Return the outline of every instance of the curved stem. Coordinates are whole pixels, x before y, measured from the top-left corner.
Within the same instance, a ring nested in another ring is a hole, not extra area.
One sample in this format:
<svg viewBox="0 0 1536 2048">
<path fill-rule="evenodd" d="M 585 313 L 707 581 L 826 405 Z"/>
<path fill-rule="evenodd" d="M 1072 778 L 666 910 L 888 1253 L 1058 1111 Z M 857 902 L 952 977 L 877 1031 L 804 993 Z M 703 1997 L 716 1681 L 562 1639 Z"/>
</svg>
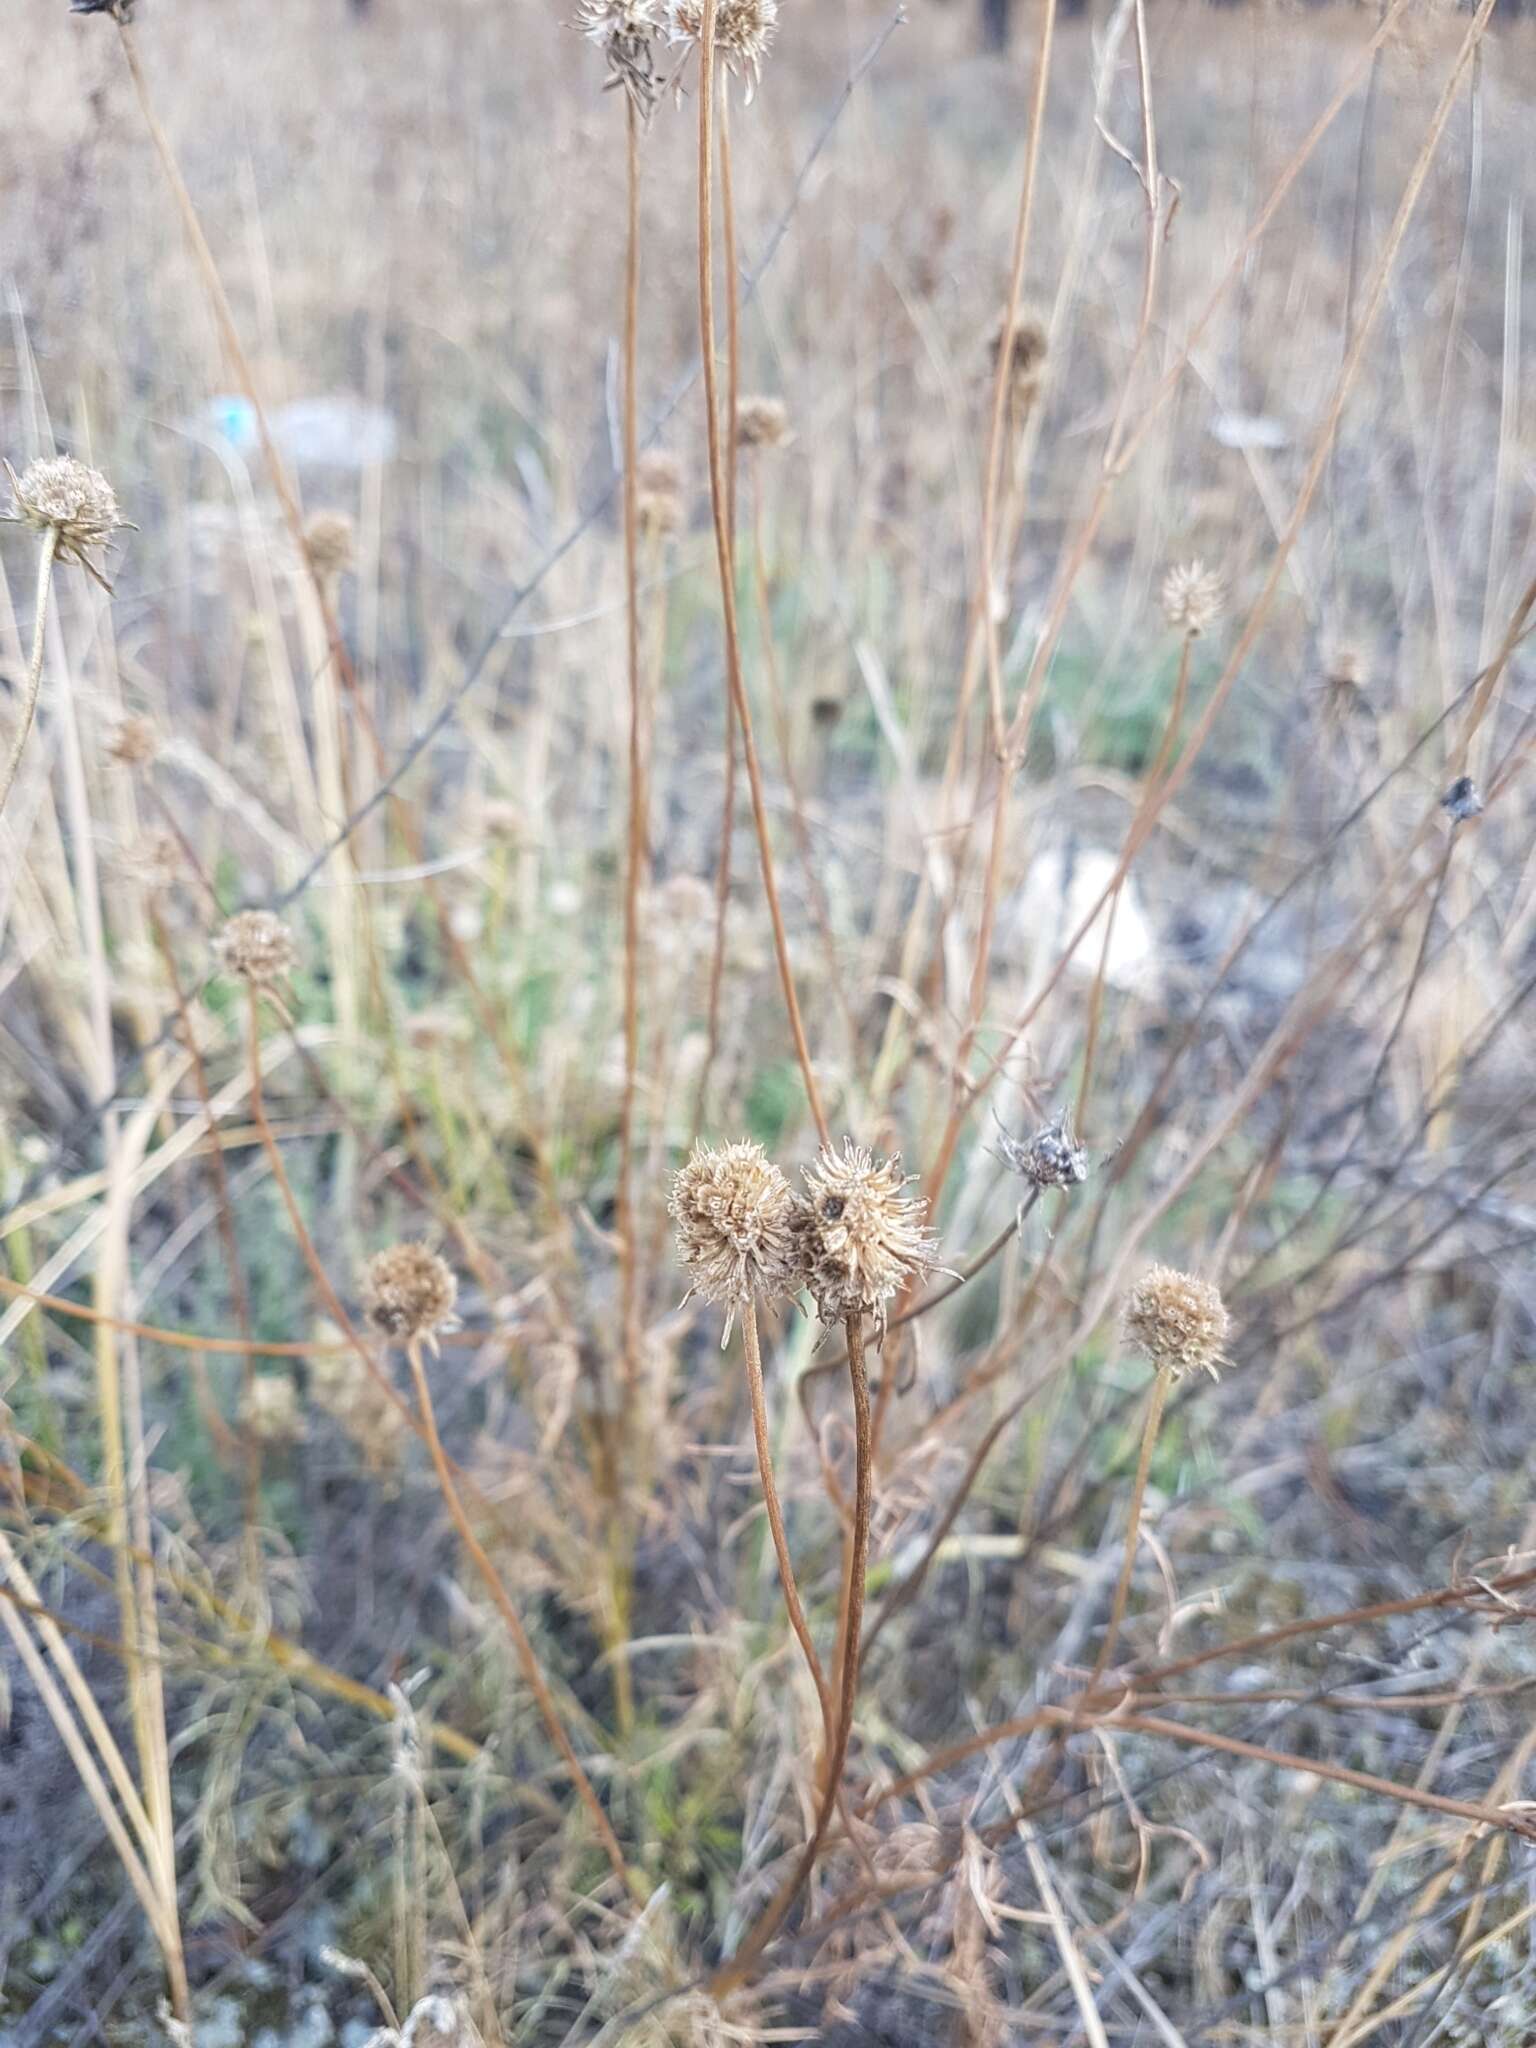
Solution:
<svg viewBox="0 0 1536 2048">
<path fill-rule="evenodd" d="M 442 1496 L 459 1535 L 506 1626 L 520 1666 L 550 1738 L 561 1755 L 577 1793 L 588 1812 L 615 1875 L 632 1892 L 636 1890 L 614 1830 L 564 1728 L 550 1688 L 525 1629 L 493 1563 L 470 1524 L 440 1440 L 431 1395 L 421 1357 L 420 1338 L 413 1338 L 406 1347 L 424 1430 Z"/>
<path fill-rule="evenodd" d="M 14 782 L 31 728 L 40 691 L 45 645 L 47 610 L 52 570 L 57 553 L 59 536 L 57 528 L 51 526 L 44 530 L 37 582 L 33 645 L 20 724 L 0 782 L 0 806 L 2 810 Z"/>
<path fill-rule="evenodd" d="M 1130 1504 L 1125 1550 L 1106 1632 L 1091 1675 L 1088 1690 L 1096 1686 L 1109 1665 L 1126 1608 L 1139 1540 L 1142 1512 L 1153 1452 L 1172 1380 L 1171 1374 L 1165 1366 L 1157 1371 L 1143 1430 L 1136 1474 Z"/>
<path fill-rule="evenodd" d="M 860 1662 L 860 1647 L 873 1486 L 872 1429 L 862 1321 L 856 1314 L 847 1320 L 848 1358 L 855 1419 L 856 1470 L 855 1499 L 842 1638 L 837 1725 L 826 1763 L 818 1813 L 810 1837 L 792 1871 L 730 1960 L 713 1975 L 706 1988 L 718 2001 L 746 1982 L 763 1952 L 778 1931 L 814 1867 L 839 1797 L 840 1783 L 850 1738 Z"/>
</svg>

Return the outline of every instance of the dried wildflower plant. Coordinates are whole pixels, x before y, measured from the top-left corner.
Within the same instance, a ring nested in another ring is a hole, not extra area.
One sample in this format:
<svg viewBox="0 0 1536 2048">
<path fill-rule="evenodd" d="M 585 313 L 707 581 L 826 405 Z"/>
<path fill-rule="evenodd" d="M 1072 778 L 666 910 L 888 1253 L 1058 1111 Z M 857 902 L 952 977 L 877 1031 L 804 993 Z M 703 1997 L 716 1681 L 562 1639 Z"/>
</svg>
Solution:
<svg viewBox="0 0 1536 2048">
<path fill-rule="evenodd" d="M 323 511 L 315 514 L 304 529 L 304 547 L 316 575 L 326 580 L 338 577 L 353 567 L 355 556 L 355 530 L 351 518 L 343 512 Z"/>
<path fill-rule="evenodd" d="M 701 1142 L 675 1177 L 669 1202 L 680 1257 L 689 1275 L 688 1294 L 728 1308 L 723 1344 L 728 1339 L 734 1314 L 753 1298 L 775 1299 L 797 1292 L 802 1282 L 795 1198 L 785 1177 L 754 1141 L 739 1141 L 716 1150 Z"/>
<path fill-rule="evenodd" d="M 1176 1379 L 1201 1370 L 1216 1379 L 1225 1360 L 1222 1352 L 1230 1331 L 1230 1318 L 1219 1290 L 1211 1283 L 1157 1263 L 1147 1269 L 1127 1296 L 1122 1308 L 1122 1331 L 1127 1342 L 1142 1353 L 1157 1369 Z"/>
<path fill-rule="evenodd" d="M 604 90 L 623 89 L 641 119 L 650 119 L 664 82 L 654 66 L 653 47 L 661 26 L 655 11 L 655 0 L 580 0 L 573 25 L 582 35 L 603 49 L 610 72 Z"/>
<path fill-rule="evenodd" d="M 684 523 L 683 479 L 681 465 L 675 456 L 664 450 L 651 450 L 641 455 L 636 468 L 636 510 L 641 531 L 659 540 L 680 531 Z"/>
<path fill-rule="evenodd" d="M 256 988 L 270 987 L 288 978 L 297 963 L 297 949 L 290 930 L 273 912 L 248 909 L 229 918 L 214 942 L 214 952 L 222 970 Z"/>
<path fill-rule="evenodd" d="M 279 1374 L 261 1373 L 252 1377 L 242 1396 L 239 1412 L 241 1427 L 259 1444 L 272 1447 L 295 1443 L 302 1437 L 304 1430 L 297 1389 L 292 1379 Z"/>
<path fill-rule="evenodd" d="M 6 462 L 14 502 L 9 521 L 28 525 L 40 533 L 53 533 L 56 558 L 77 564 L 110 590 L 90 554 L 106 547 L 116 533 L 131 526 L 122 516 L 114 489 L 102 473 L 71 456 L 54 456 L 33 461 L 20 475 Z"/>
<path fill-rule="evenodd" d="M 1007 1167 L 1038 1189 L 1076 1186 L 1086 1181 L 1090 1170 L 1087 1151 L 1075 1137 L 1069 1107 L 1024 1140 L 1014 1139 L 999 1122 L 998 1155 Z"/>
<path fill-rule="evenodd" d="M 1031 316 L 1018 315 L 1010 323 L 1005 313 L 993 327 L 989 345 L 994 371 L 1001 355 L 1006 351 L 1009 395 L 1016 403 L 1025 399 L 1032 399 L 1038 389 L 1048 349 L 1048 338 L 1044 327 Z"/>
<path fill-rule="evenodd" d="M 751 103 L 760 80 L 762 64 L 770 49 L 778 26 L 778 0 L 719 0 L 715 20 L 715 47 L 718 58 L 730 72 L 745 81 L 747 103 Z M 667 25 L 672 42 L 698 45 L 702 37 L 705 8 L 703 0 L 668 0 Z"/>
<path fill-rule="evenodd" d="M 368 1320 L 383 1336 L 410 1344 L 425 1342 L 436 1354 L 438 1333 L 453 1325 L 458 1283 L 449 1265 L 426 1245 L 415 1242 L 403 1242 L 373 1255 L 365 1269 L 363 1299 Z"/>
<path fill-rule="evenodd" d="M 159 733 L 152 721 L 140 715 L 128 715 L 121 719 L 112 731 L 107 741 L 106 752 L 109 759 L 125 767 L 136 768 L 148 765 L 154 761 L 160 749 Z"/>
<path fill-rule="evenodd" d="M 841 1150 L 824 1146 L 815 1164 L 803 1170 L 805 1193 L 795 1213 L 806 1284 L 824 1322 L 842 1321 L 865 1312 L 874 1317 L 880 1337 L 884 1335 L 887 1304 L 921 1274 L 938 1268 L 938 1240 L 925 1226 L 926 1202 L 903 1193 L 911 1178 L 903 1174 L 899 1155 L 877 1162 L 867 1149 L 845 1139 Z"/>
<path fill-rule="evenodd" d="M 1192 639 L 1207 631 L 1224 609 L 1226 595 L 1224 580 L 1218 572 L 1208 569 L 1201 560 L 1195 559 L 1169 569 L 1161 587 L 1160 602 L 1165 620 L 1171 629 Z"/>
<path fill-rule="evenodd" d="M 791 439 L 788 408 L 782 399 L 765 395 L 747 395 L 738 400 L 736 415 L 736 439 L 738 447 L 769 450 L 784 446 Z"/>
</svg>

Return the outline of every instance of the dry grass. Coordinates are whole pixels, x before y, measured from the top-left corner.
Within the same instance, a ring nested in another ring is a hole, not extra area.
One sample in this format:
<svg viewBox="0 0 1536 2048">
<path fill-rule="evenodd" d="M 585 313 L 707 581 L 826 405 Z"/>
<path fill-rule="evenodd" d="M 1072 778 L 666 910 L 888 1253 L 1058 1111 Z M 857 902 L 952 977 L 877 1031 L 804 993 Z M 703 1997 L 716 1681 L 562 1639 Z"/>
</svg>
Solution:
<svg viewBox="0 0 1536 2048">
<path fill-rule="evenodd" d="M 1091 26 L 1038 0 L 1009 63 L 977 60 L 968 9 L 784 6 L 756 97 L 702 95 L 697 50 L 625 43 L 616 68 L 640 98 L 684 64 L 647 125 L 554 8 L 297 1 L 249 23 L 185 0 L 145 0 L 133 27 L 13 0 L 0 348 L 0 451 L 17 469 L 59 448 L 104 472 L 122 507 L 103 590 L 44 531 L 0 536 L 0 1094 L 0 2044 L 112 2039 L 574 2042 L 1494 2044 L 1533 2038 L 1530 1655 L 1536 921 L 1528 632 L 1536 596 L 1523 240 L 1536 44 L 1501 11 L 1107 5 Z M 827 1335 L 794 1307 L 687 1303 L 666 1217 L 670 1177 L 697 1140 L 756 1139 L 791 1177 L 845 1133 L 918 1176 L 946 1267 Z M 1154 1261 L 1218 1285 L 1231 1317 L 1220 1383 L 1146 1366 L 1122 1336 L 1120 1303 Z M 371 1327 L 366 1261 L 401 1240 L 441 1253 L 458 1280 L 456 1326 Z M 339 394 L 393 419 L 395 451 L 360 468 L 316 454 L 304 401 Z M 213 940 L 245 908 L 278 912 L 297 953 L 242 987 Z M 247 435 L 217 431 L 216 393 L 254 407 Z"/>
</svg>

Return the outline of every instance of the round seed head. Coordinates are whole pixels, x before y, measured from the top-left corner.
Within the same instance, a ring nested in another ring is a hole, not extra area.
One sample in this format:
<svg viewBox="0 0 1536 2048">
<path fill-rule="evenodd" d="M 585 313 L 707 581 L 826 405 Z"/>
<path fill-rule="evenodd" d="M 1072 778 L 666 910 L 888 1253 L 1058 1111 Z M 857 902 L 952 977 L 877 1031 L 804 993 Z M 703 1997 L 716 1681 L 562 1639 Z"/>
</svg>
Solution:
<svg viewBox="0 0 1536 2048">
<path fill-rule="evenodd" d="M 1081 1184 L 1088 1178 L 1089 1164 L 1086 1150 L 1075 1137 L 1068 1108 L 1024 1141 L 1013 1139 L 1005 1130 L 999 1134 L 999 1152 L 1005 1164 L 1037 1188 L 1068 1187 Z"/>
<path fill-rule="evenodd" d="M 769 52 L 778 24 L 778 0 L 719 0 L 715 22 L 715 48 L 722 62 L 734 74 L 746 80 L 748 102 L 754 95 L 763 60 Z M 699 43 L 703 34 L 704 0 L 668 0 L 668 26 L 672 42 Z"/>
<path fill-rule="evenodd" d="M 773 396 L 753 395 L 741 398 L 737 406 L 736 435 L 738 447 L 772 449 L 782 446 L 789 439 L 789 414 L 784 401 Z"/>
<path fill-rule="evenodd" d="M 1166 623 L 1174 630 L 1192 639 L 1209 629 L 1222 612 L 1225 602 L 1225 586 L 1221 576 L 1197 559 L 1173 567 L 1168 572 L 1161 587 L 1161 604 Z"/>
<path fill-rule="evenodd" d="M 794 1220 L 795 1200 L 786 1178 L 754 1141 L 741 1141 L 716 1149 L 700 1143 L 674 1179 L 669 1203 L 680 1257 L 689 1275 L 689 1292 L 733 1312 L 751 1297 L 774 1299 L 797 1291 L 802 1282 Z"/>
<path fill-rule="evenodd" d="M 275 1374 L 258 1374 L 252 1379 L 241 1399 L 239 1418 L 243 1429 L 258 1443 L 273 1446 L 295 1442 L 303 1435 L 303 1427 L 296 1386 L 290 1378 Z"/>
<path fill-rule="evenodd" d="M 1038 386 L 1048 347 L 1048 337 L 1042 325 L 1030 316 L 1020 315 L 1009 325 L 1005 313 L 994 326 L 989 344 L 994 368 L 1006 349 L 1010 389 L 1015 399 L 1032 394 Z"/>
<path fill-rule="evenodd" d="M 123 717 L 108 738 L 106 751 L 110 759 L 126 767 L 135 768 L 149 765 L 157 756 L 160 744 L 158 732 L 150 720 L 137 714 Z"/>
<path fill-rule="evenodd" d="M 422 1243 L 404 1242 L 377 1253 L 369 1260 L 364 1277 L 364 1305 L 370 1324 L 386 1337 L 409 1342 L 425 1339 L 435 1351 L 437 1333 L 452 1322 L 457 1295 L 457 1279 L 445 1261 Z"/>
<path fill-rule="evenodd" d="M 229 919 L 214 942 L 214 952 L 223 971 L 256 987 L 269 986 L 287 978 L 297 963 L 297 950 L 288 928 L 273 913 L 261 910 L 247 910 Z"/>
<path fill-rule="evenodd" d="M 6 464 L 15 503 L 11 517 L 41 532 L 52 531 L 57 535 L 57 552 L 60 560 L 73 561 L 93 569 L 88 551 L 105 546 L 117 531 L 126 526 L 113 488 L 101 473 L 68 455 L 35 460 L 19 475 Z"/>
<path fill-rule="evenodd" d="M 1124 1339 L 1158 1368 L 1177 1378 L 1194 1371 L 1204 1371 L 1217 1379 L 1230 1326 L 1230 1317 L 1218 1289 L 1210 1283 L 1162 1265 L 1152 1265 L 1127 1295 L 1121 1312 Z"/>
<path fill-rule="evenodd" d="M 636 470 L 637 514 L 642 531 L 661 538 L 675 533 L 684 525 L 683 483 L 681 465 L 675 456 L 664 450 L 650 450 L 640 456 Z"/>
<path fill-rule="evenodd" d="M 905 1196 L 908 1179 L 897 1156 L 876 1162 L 868 1150 L 845 1138 L 841 1152 L 825 1146 L 814 1165 L 803 1170 L 805 1193 L 796 1212 L 807 1285 L 825 1323 L 864 1313 L 874 1315 L 882 1337 L 887 1304 L 919 1274 L 937 1266 L 937 1239 L 925 1227 L 926 1201 Z"/>
<path fill-rule="evenodd" d="M 355 551 L 355 532 L 352 520 L 342 512 L 319 512 L 309 522 L 304 531 L 305 548 L 315 572 L 324 580 L 340 576 L 353 566 Z"/>
</svg>

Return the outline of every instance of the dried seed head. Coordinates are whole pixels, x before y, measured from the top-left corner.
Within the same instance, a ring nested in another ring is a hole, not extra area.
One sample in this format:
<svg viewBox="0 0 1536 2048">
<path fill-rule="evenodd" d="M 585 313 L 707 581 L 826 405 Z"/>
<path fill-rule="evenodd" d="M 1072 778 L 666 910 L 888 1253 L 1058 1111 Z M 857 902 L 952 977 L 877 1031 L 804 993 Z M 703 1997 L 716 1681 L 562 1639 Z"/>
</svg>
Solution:
<svg viewBox="0 0 1536 2048">
<path fill-rule="evenodd" d="M 294 1443 L 304 1434 L 296 1386 L 290 1378 L 275 1374 L 258 1374 L 252 1378 L 241 1399 L 239 1417 L 242 1428 L 259 1444 L 272 1445 Z"/>
<path fill-rule="evenodd" d="M 214 942 L 214 951 L 223 971 L 256 987 L 273 985 L 289 976 L 297 963 L 297 949 L 287 926 L 272 912 L 248 909 L 229 919 Z"/>
<path fill-rule="evenodd" d="M 684 523 L 683 485 L 681 465 L 675 456 L 663 450 L 650 450 L 640 456 L 636 468 L 637 511 L 641 531 L 659 538 L 676 533 Z"/>
<path fill-rule="evenodd" d="M 1168 571 L 1161 588 L 1161 605 L 1166 622 L 1175 631 L 1192 639 L 1205 632 L 1222 612 L 1225 602 L 1225 585 L 1219 573 L 1207 569 L 1201 560 L 1196 559 L 1175 566 Z"/>
<path fill-rule="evenodd" d="M 345 513 L 329 511 L 316 513 L 304 530 L 305 549 L 315 572 L 324 580 L 340 576 L 353 566 L 355 555 L 355 531 L 352 520 Z"/>
<path fill-rule="evenodd" d="M 789 414 L 784 401 L 773 396 L 754 395 L 741 398 L 737 405 L 736 438 L 739 447 L 770 449 L 782 446 L 789 438 Z"/>
<path fill-rule="evenodd" d="M 34 460 L 20 476 L 6 463 L 14 500 L 13 520 L 24 522 L 40 532 L 53 531 L 57 536 L 58 559 L 75 562 L 96 573 L 88 551 L 106 546 L 116 532 L 126 527 L 113 487 L 101 473 L 68 455 Z"/>
<path fill-rule="evenodd" d="M 1161 1265 L 1153 1265 L 1145 1272 L 1124 1300 L 1121 1325 L 1126 1341 L 1142 1352 L 1158 1370 L 1167 1370 L 1176 1378 L 1195 1371 L 1204 1371 L 1217 1379 L 1230 1326 L 1230 1318 L 1218 1289 L 1210 1283 Z"/>
<path fill-rule="evenodd" d="M 874 1316 L 882 1338 L 887 1304 L 919 1274 L 937 1266 L 937 1238 L 924 1227 L 927 1202 L 903 1194 L 909 1178 L 902 1173 L 899 1156 L 876 1162 L 869 1151 L 846 1138 L 841 1151 L 825 1146 L 814 1165 L 802 1171 L 806 1191 L 795 1214 L 808 1287 L 824 1322 L 839 1321 L 863 1312 Z"/>
<path fill-rule="evenodd" d="M 147 765 L 157 757 L 160 743 L 157 729 L 149 719 L 134 714 L 123 718 L 113 730 L 107 742 L 106 750 L 109 758 L 124 766 L 135 768 Z"/>
<path fill-rule="evenodd" d="M 992 331 L 989 345 L 994 371 L 1003 350 L 1007 352 L 1010 395 L 1016 400 L 1025 396 L 1032 396 L 1038 387 L 1048 349 L 1048 337 L 1042 325 L 1031 317 L 1020 315 L 1009 325 L 1006 314 L 999 318 Z"/>
<path fill-rule="evenodd" d="M 606 89 L 624 89 L 642 118 L 650 118 L 663 82 L 653 63 L 653 40 L 660 28 L 653 0 L 580 0 L 574 24 L 580 33 L 603 48 L 610 69 Z"/>
<path fill-rule="evenodd" d="M 1456 823 L 1464 822 L 1483 813 L 1485 806 L 1484 800 L 1471 775 L 1461 775 L 1451 784 L 1440 800 L 1441 806 Z"/>
<path fill-rule="evenodd" d="M 797 1291 L 802 1281 L 794 1222 L 795 1200 L 786 1178 L 754 1141 L 740 1141 L 716 1150 L 701 1142 L 674 1178 L 668 1209 L 675 1223 L 679 1255 L 689 1275 L 689 1292 L 734 1311 L 752 1297 L 774 1299 Z"/>
<path fill-rule="evenodd" d="M 1077 1140 L 1072 1128 L 1070 1109 L 1066 1109 L 1026 1140 L 1017 1140 L 1001 1129 L 999 1136 L 999 1154 L 1006 1165 L 1037 1188 L 1074 1186 L 1086 1181 L 1089 1171 L 1087 1151 Z"/>
<path fill-rule="evenodd" d="M 367 1264 L 364 1281 L 364 1305 L 370 1323 L 386 1337 L 411 1341 L 424 1340 L 436 1351 L 436 1334 L 452 1322 L 457 1295 L 457 1279 L 444 1260 L 422 1243 L 405 1242 L 376 1253 Z"/>
<path fill-rule="evenodd" d="M 761 65 L 770 48 L 778 25 L 778 0 L 719 0 L 715 21 L 715 48 L 720 59 L 733 74 L 745 79 L 747 101 L 751 101 L 760 78 Z M 672 42 L 700 43 L 704 16 L 703 0 L 668 0 L 668 25 Z"/>
</svg>

